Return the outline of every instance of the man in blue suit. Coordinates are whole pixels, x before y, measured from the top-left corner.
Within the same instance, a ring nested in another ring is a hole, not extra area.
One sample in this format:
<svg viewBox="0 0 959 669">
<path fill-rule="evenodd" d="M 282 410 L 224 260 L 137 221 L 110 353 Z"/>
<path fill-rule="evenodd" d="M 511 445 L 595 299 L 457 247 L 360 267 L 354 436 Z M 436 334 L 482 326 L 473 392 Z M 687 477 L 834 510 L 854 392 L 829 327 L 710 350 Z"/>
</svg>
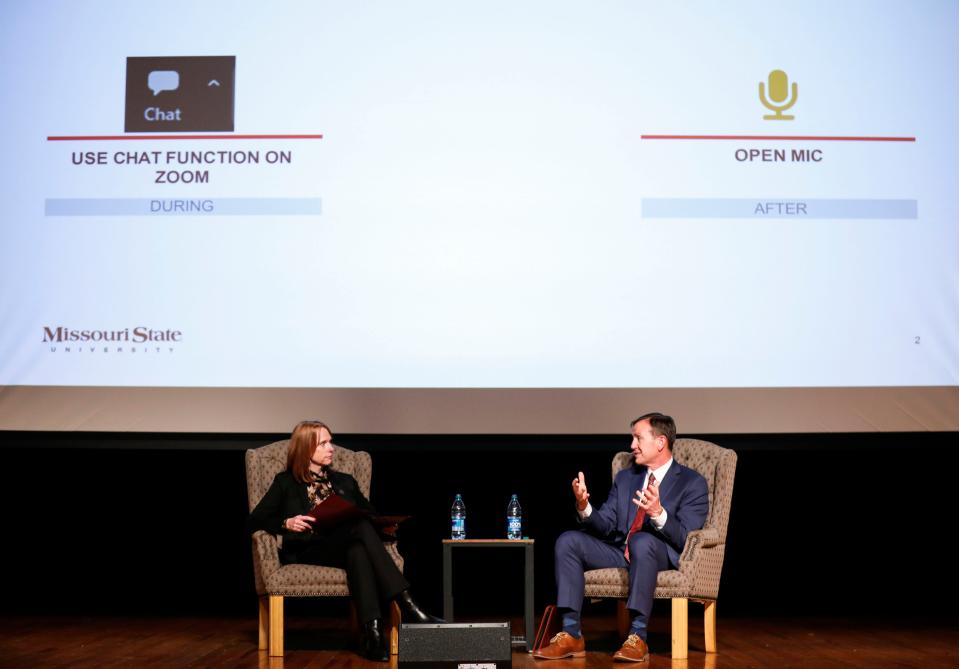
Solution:
<svg viewBox="0 0 959 669">
<path fill-rule="evenodd" d="M 585 590 L 584 575 L 585 570 L 616 567 L 628 569 L 630 589 L 626 605 L 632 616 L 630 633 L 623 645 L 613 656 L 616 661 L 648 661 L 647 626 L 653 603 L 658 571 L 676 567 L 688 533 L 703 527 L 708 514 L 708 488 L 705 479 L 698 473 L 675 462 L 671 456 L 677 428 L 672 417 L 650 412 L 631 422 L 633 466 L 618 472 L 605 503 L 598 509 L 593 509 L 582 471 L 571 484 L 582 529 L 562 533 L 555 546 L 555 568 L 557 584 L 557 608 L 562 617 L 563 630 L 552 638 L 548 646 L 533 653 L 537 659 L 554 659 L 585 656 L 585 646 L 580 627 L 580 615 Z"/>
</svg>

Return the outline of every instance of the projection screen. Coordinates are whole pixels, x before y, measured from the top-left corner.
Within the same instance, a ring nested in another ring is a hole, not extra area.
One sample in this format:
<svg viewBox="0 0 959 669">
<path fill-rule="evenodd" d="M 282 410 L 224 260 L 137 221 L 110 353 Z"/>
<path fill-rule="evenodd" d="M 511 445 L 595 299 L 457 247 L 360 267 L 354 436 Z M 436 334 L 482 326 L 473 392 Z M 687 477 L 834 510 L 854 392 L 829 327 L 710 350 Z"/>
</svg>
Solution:
<svg viewBox="0 0 959 669">
<path fill-rule="evenodd" d="M 341 431 L 379 433 L 613 433 L 647 409 L 673 413 L 685 433 L 959 430 L 959 250 L 955 63 L 959 62 L 959 4 L 952 2 L 501 2 L 95 2 L 7 2 L 0 7 L 3 161 L 0 263 L 0 430 L 284 432 L 300 417 L 322 417 Z"/>
</svg>

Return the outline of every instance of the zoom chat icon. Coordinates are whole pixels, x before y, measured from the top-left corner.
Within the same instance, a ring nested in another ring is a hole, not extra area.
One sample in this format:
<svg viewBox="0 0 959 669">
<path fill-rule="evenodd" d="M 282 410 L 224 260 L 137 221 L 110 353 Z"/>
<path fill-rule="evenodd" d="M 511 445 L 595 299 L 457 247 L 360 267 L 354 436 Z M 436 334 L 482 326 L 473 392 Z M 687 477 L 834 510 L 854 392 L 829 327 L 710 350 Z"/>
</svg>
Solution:
<svg viewBox="0 0 959 669">
<path fill-rule="evenodd" d="M 125 127 L 125 132 L 177 132 L 234 131 L 234 100 L 235 56 L 204 56 L 200 57 L 127 57 Z"/>
</svg>

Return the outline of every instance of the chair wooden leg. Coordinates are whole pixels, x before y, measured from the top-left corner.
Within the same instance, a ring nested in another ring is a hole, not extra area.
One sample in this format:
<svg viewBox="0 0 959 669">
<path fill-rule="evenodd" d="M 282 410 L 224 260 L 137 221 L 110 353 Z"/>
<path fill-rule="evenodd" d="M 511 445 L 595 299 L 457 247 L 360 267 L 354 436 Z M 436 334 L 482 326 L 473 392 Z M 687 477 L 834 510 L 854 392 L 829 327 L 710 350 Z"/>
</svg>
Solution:
<svg viewBox="0 0 959 669">
<path fill-rule="evenodd" d="M 269 656 L 274 657 L 282 657 L 284 653 L 283 622 L 283 596 L 273 595 L 269 595 Z"/>
<path fill-rule="evenodd" d="M 258 620 L 258 650 L 266 650 L 269 638 L 269 604 L 266 596 L 262 596 L 258 598 L 258 607 L 259 611 Z"/>
<path fill-rule="evenodd" d="M 398 631 L 401 620 L 401 613 L 398 604 L 393 600 L 390 605 L 389 629 L 390 645 L 390 655 L 394 656 L 398 655 Z"/>
<path fill-rule="evenodd" d="M 672 659 L 688 659 L 688 599 L 675 597 L 672 600 Z"/>
<path fill-rule="evenodd" d="M 617 630 L 619 637 L 622 640 L 626 638 L 629 632 L 631 621 L 626 605 L 626 600 L 622 599 L 618 599 L 616 612 Z"/>
<path fill-rule="evenodd" d="M 703 602 L 705 607 L 704 618 L 705 642 L 705 649 L 707 653 L 717 653 L 717 631 L 716 600 L 707 600 Z"/>
</svg>

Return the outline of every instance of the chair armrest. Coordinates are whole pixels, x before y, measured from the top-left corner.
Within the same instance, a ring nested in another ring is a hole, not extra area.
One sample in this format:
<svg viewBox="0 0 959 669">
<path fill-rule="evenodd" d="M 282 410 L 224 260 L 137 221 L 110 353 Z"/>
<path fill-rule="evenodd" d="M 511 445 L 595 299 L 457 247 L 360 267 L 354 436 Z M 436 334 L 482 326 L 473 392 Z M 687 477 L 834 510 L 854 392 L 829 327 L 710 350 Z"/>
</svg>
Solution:
<svg viewBox="0 0 959 669">
<path fill-rule="evenodd" d="M 711 528 L 690 532 L 687 536 L 687 541 L 678 564 L 678 571 L 685 575 L 688 584 L 687 597 L 694 598 L 715 599 L 718 594 L 719 583 L 725 549 L 725 542 L 720 540 L 718 530 Z"/>
<path fill-rule="evenodd" d="M 690 531 L 687 535 L 687 540 L 680 558 L 679 566 L 680 572 L 692 566 L 698 561 L 699 555 L 701 550 L 711 548 L 721 544 L 720 543 L 718 531 L 712 528 Z"/>
<path fill-rule="evenodd" d="M 391 558 L 401 573 L 404 571 L 404 559 L 398 550 L 398 546 L 396 542 L 383 543 L 387 553 Z"/>
<path fill-rule="evenodd" d="M 720 543 L 719 532 L 713 528 L 705 528 L 707 529 L 696 530 L 688 533 L 687 538 L 687 545 L 690 538 L 694 536 L 698 537 L 699 545 L 703 548 L 709 548 L 719 544 Z"/>
<path fill-rule="evenodd" d="M 279 559 L 277 540 L 275 536 L 263 530 L 259 530 L 252 535 L 254 566 L 257 578 L 258 590 L 261 578 L 263 582 L 282 566 Z"/>
</svg>

